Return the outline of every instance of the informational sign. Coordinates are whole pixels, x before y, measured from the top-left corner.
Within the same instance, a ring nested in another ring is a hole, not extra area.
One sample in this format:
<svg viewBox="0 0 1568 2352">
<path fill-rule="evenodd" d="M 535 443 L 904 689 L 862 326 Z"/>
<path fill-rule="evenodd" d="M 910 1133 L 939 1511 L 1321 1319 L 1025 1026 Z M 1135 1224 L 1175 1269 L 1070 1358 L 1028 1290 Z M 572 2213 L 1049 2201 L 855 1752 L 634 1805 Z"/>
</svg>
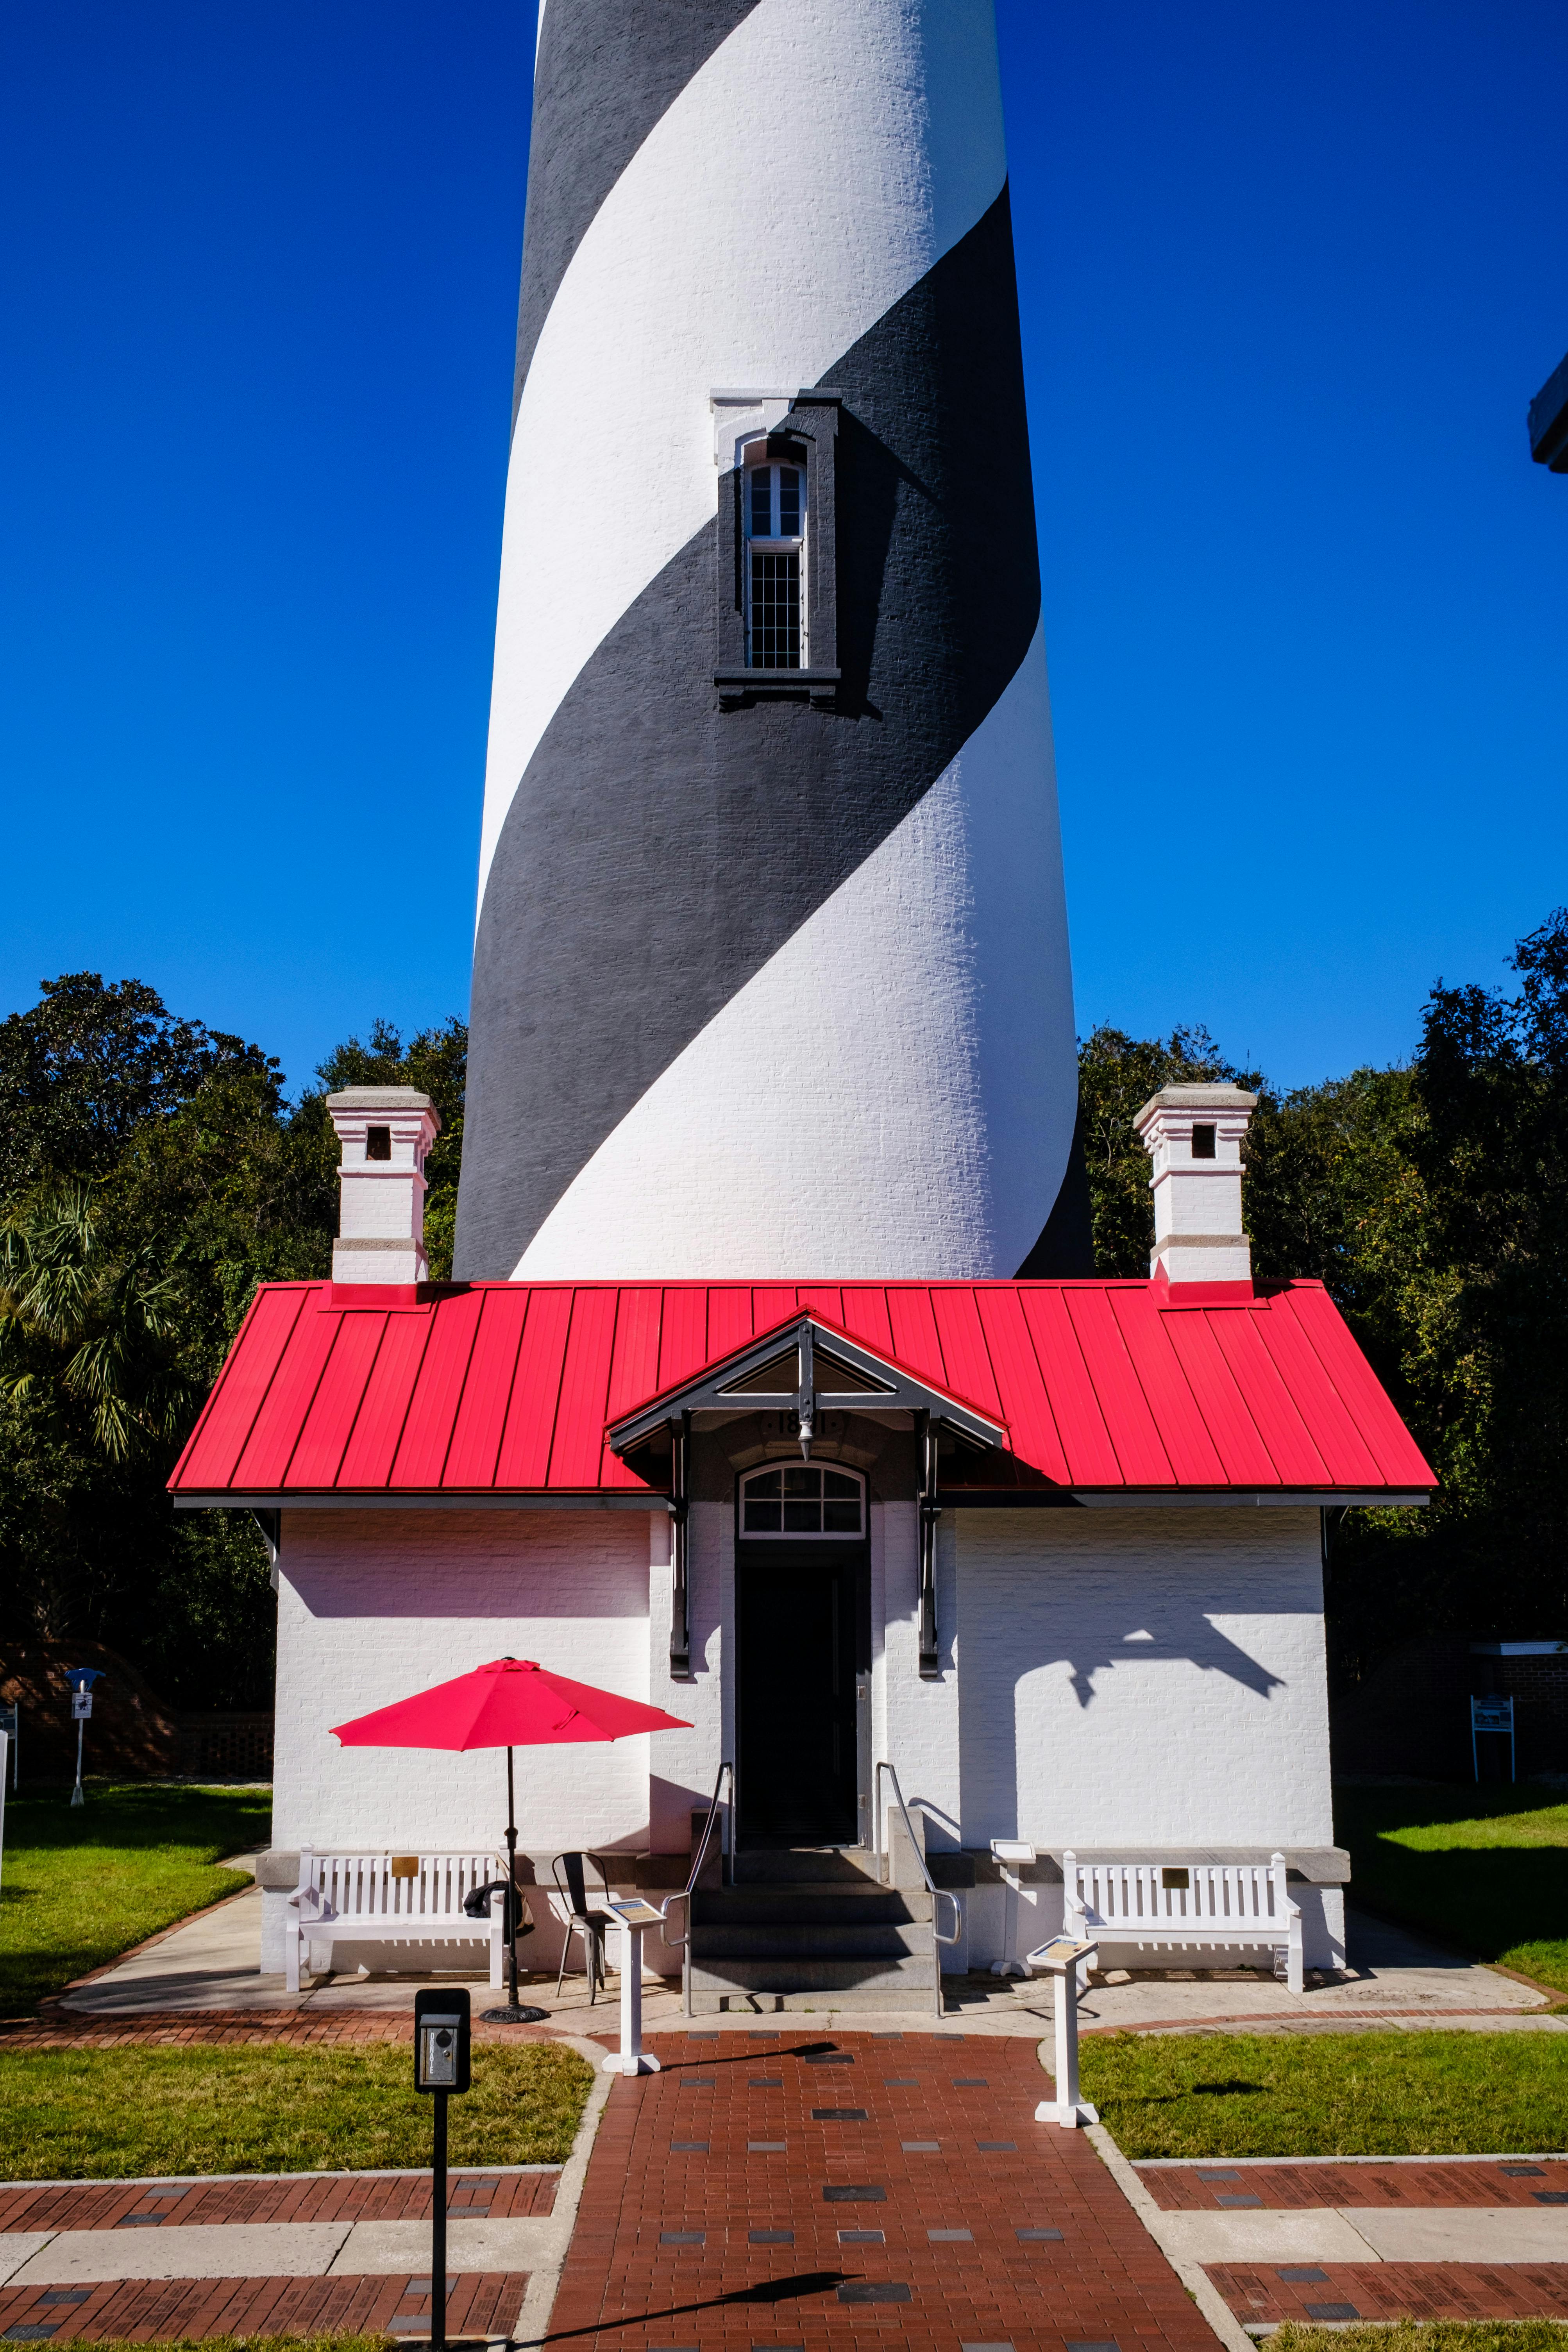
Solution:
<svg viewBox="0 0 1568 2352">
<path fill-rule="evenodd" d="M 72 1694 L 72 1719 L 81 1721 L 90 1719 L 93 1712 L 93 1698 L 90 1690 L 81 1687 Z"/>
<path fill-rule="evenodd" d="M 639 1897 L 618 1897 L 610 1895 L 605 1898 L 607 1908 L 626 1926 L 645 1927 L 663 1925 L 663 1914 L 655 1906 Z"/>
<path fill-rule="evenodd" d="M 1514 1710 L 1513 1696 L 1471 1696 L 1470 1706 L 1473 1769 L 1476 1780 L 1479 1780 L 1479 1741 L 1481 1735 L 1493 1734 L 1507 1738 L 1510 1748 L 1510 1780 L 1516 1780 L 1517 1774 Z"/>
<path fill-rule="evenodd" d="M 1089 1955 L 1098 1953 L 1098 1947 L 1094 1942 L 1079 1940 L 1068 1936 L 1061 1936 L 1052 1939 L 1028 1956 L 1031 1965 L 1054 1970 L 1066 1969 L 1081 1962 Z"/>
</svg>

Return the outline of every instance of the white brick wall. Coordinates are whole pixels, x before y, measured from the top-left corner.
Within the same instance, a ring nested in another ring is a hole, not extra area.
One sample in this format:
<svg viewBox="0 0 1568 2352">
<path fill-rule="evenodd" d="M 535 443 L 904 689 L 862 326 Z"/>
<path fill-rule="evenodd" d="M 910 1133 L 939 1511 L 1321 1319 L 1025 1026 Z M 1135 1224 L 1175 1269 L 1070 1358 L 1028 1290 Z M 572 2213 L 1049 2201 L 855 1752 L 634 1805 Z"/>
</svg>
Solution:
<svg viewBox="0 0 1568 2352">
<path fill-rule="evenodd" d="M 948 1516 L 955 1530 L 963 1844 L 982 1847 L 997 1836 L 1019 1836 L 1038 1845 L 1328 1847 L 1333 1842 L 1317 1511 L 1231 1507 L 1220 1510 L 978 1511 Z M 1331 1965 L 1342 1958 L 1342 1896 L 1299 1885 L 1310 1964 Z M 979 1966 L 1003 1954 L 1003 1891 L 981 1890 L 967 1899 L 968 1950 Z M 1060 1924 L 1060 1888 L 1039 1886 L 1014 1906 L 1012 1954 Z"/>
<path fill-rule="evenodd" d="M 911 1810 L 919 1800 L 925 1812 L 927 1851 L 952 1850 L 960 1846 L 960 1699 L 955 1668 L 956 1551 L 952 1515 L 939 1521 L 936 1574 L 938 1636 L 943 1674 L 939 1681 L 922 1682 L 919 1674 L 919 1576 L 917 1507 L 911 1500 L 881 1507 L 885 1620 L 881 1630 L 873 1624 L 874 1650 L 880 1632 L 880 1656 L 875 1661 L 881 1691 L 880 1727 L 884 1738 L 877 1755 L 892 1763 Z M 884 1812 L 891 1792 L 884 1789 Z"/>
<path fill-rule="evenodd" d="M 964 1843 L 984 1845 L 994 1836 L 1019 1836 L 1038 1844 L 1327 1846 L 1333 1842 L 1317 1511 L 1234 1507 L 1219 1510 L 976 1511 L 957 1516 L 958 1606 Z"/>
<path fill-rule="evenodd" d="M 1325 1846 L 1332 1843 L 1317 1513 L 1280 1509 L 946 1512 L 938 1527 L 937 1591 L 942 1679 L 919 1680 L 916 1517 L 912 1502 L 872 1508 L 873 1744 L 926 1810 L 931 1851 L 1018 1835 L 1037 1844 Z M 505 1822 L 501 1755 L 339 1748 L 331 1727 L 508 1652 L 661 1706 L 694 1728 L 618 1742 L 519 1751 L 519 1843 L 536 1853 L 571 1845 L 686 1851 L 690 1808 L 705 1801 L 721 1757 L 734 1755 L 732 1513 L 728 1504 L 695 1502 L 690 1517 L 692 1682 L 672 1683 L 668 1669 L 670 1568 L 664 1513 L 285 1512 L 280 1567 L 274 1843 L 405 1849 L 498 1840 Z M 968 1896 L 965 1946 L 950 1965 L 1000 1956 L 1005 1908 L 1000 1888 Z M 1341 1897 L 1300 1888 L 1311 1961 L 1331 1960 L 1342 1938 Z M 1013 1906 L 1009 1943 L 1019 1951 L 1059 1924 L 1059 1889 L 1041 1887 Z"/>
<path fill-rule="evenodd" d="M 492 1844 L 506 1826 L 503 1753 L 340 1748 L 329 1727 L 510 1653 L 638 1699 L 649 1697 L 649 1517 L 641 1512 L 315 1511 L 284 1511 L 280 1560 L 273 1840 L 277 1846 L 447 1847 L 475 1838 Z M 612 1743 L 523 1748 L 516 1756 L 520 1844 L 531 1848 L 647 1843 L 650 1738 L 642 1736 Z"/>
</svg>

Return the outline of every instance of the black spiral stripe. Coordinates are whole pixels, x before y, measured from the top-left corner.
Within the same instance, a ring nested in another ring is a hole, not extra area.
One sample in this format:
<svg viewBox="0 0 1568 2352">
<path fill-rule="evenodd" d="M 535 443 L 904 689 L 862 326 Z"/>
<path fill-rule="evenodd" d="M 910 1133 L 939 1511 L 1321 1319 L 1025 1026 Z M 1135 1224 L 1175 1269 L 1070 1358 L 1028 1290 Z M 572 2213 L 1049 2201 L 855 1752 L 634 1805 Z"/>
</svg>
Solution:
<svg viewBox="0 0 1568 2352">
<path fill-rule="evenodd" d="M 649 39 L 649 0 L 546 0 L 536 62 L 527 193 L 527 233 L 521 281 L 512 412 L 514 425 L 534 346 L 567 267 L 598 208 L 651 130 L 717 47 L 755 7 L 758 0 L 658 0 L 658 39 Z"/>
<path fill-rule="evenodd" d="M 692 539 L 607 635 L 555 713 L 511 803 L 488 879 L 477 945 L 458 1270 L 470 1276 L 509 1275 L 547 1214 L 595 1150 L 681 1049 L 910 812 L 1002 696 L 1035 635 L 1040 597 L 1007 194 L 826 375 L 845 395 L 837 462 L 838 627 L 844 688 L 834 711 L 780 702 L 721 713 L 711 683 L 715 525 Z M 1030 1255 L 1081 1264 L 1081 1234 L 1050 1235 Z"/>
</svg>

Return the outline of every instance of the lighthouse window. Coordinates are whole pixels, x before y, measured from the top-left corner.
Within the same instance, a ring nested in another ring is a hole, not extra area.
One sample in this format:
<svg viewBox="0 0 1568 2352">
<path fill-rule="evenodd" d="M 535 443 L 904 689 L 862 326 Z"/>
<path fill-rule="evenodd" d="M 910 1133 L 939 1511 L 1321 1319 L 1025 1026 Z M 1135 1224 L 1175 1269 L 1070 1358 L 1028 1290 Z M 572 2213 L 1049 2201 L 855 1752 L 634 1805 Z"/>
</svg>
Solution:
<svg viewBox="0 0 1568 2352">
<path fill-rule="evenodd" d="M 742 1482 L 742 1533 L 746 1536 L 860 1536 L 864 1530 L 864 1484 L 856 1473 L 815 1465 L 788 1465 L 752 1472 Z"/>
<path fill-rule="evenodd" d="M 805 658 L 802 585 L 802 566 L 805 495 L 805 470 L 800 464 L 769 461 L 748 467 L 746 505 L 747 540 L 748 666 L 764 669 L 799 669 Z"/>
</svg>

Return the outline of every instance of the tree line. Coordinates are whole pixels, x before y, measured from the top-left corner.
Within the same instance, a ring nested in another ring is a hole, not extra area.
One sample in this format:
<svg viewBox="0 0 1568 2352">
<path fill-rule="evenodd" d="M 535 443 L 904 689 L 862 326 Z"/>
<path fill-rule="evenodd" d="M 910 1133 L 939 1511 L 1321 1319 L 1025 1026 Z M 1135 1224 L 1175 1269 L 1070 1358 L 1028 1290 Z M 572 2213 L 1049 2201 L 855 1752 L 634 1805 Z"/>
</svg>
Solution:
<svg viewBox="0 0 1568 2352">
<path fill-rule="evenodd" d="M 338 1046 L 292 1101 L 278 1062 L 260 1046 L 170 1013 L 148 985 L 79 971 L 43 984 L 38 1003 L 0 1023 L 0 1641 L 93 1636 L 130 1654 L 176 1706 L 262 1706 L 270 1701 L 273 1605 L 262 1538 L 242 1514 L 173 1512 L 163 1486 L 258 1282 L 326 1276 L 337 1219 L 336 1148 L 324 1096 L 346 1084 L 414 1084 L 432 1097 L 444 1124 L 427 1167 L 426 1238 L 435 1278 L 449 1276 L 463 1120 L 467 1031 L 456 1017 L 409 1040 L 384 1021 Z M 1153 1226 L 1147 1159 L 1131 1120 L 1148 1096 L 1172 1082 L 1229 1080 L 1258 1094 L 1247 1151 L 1246 1214 L 1259 1280 L 1310 1275 L 1324 1281 L 1441 1478 L 1427 1511 L 1352 1510 L 1331 1519 L 1329 1612 L 1335 1677 L 1355 1680 L 1404 1636 L 1434 1629 L 1519 1639 L 1568 1633 L 1563 1315 L 1568 1261 L 1568 909 L 1517 943 L 1513 988 L 1435 985 L 1409 1062 L 1287 1091 L 1233 1064 L 1201 1026 L 1147 1040 L 1100 1025 L 1079 1046 L 1079 1081 L 1097 1271 L 1145 1275 Z"/>
</svg>

